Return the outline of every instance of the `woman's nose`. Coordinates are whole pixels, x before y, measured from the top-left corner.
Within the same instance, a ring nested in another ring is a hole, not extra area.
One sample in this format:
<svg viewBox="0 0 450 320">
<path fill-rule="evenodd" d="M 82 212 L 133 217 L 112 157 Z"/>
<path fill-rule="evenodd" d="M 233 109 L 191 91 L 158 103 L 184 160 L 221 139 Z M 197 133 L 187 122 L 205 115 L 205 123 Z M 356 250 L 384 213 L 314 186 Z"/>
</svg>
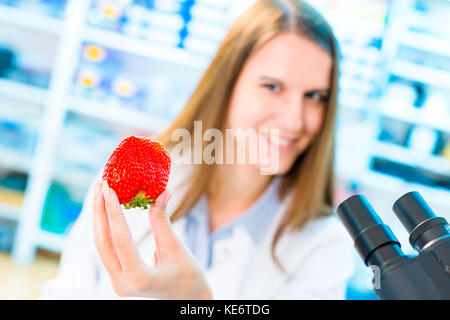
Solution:
<svg viewBox="0 0 450 320">
<path fill-rule="evenodd" d="M 281 122 L 282 127 L 287 131 L 298 132 L 302 130 L 304 126 L 303 103 L 303 99 L 301 95 L 295 94 L 291 94 L 284 102 L 283 106 L 280 106 L 279 111 L 279 115 Z"/>
</svg>

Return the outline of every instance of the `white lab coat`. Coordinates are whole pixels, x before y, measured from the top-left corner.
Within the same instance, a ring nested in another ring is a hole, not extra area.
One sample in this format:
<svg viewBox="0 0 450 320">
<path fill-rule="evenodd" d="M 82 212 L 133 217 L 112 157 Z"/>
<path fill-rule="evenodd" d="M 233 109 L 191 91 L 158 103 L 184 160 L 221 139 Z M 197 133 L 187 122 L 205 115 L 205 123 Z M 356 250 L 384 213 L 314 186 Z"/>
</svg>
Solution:
<svg viewBox="0 0 450 320">
<path fill-rule="evenodd" d="M 286 200 L 276 215 L 262 244 L 257 247 L 245 229 L 237 227 L 230 238 L 217 241 L 214 246 L 212 264 L 209 270 L 205 270 L 206 279 L 211 287 L 214 299 L 344 299 L 347 283 L 354 271 L 354 257 L 352 244 L 349 236 L 335 216 L 320 218 L 307 224 L 299 230 L 282 235 L 277 246 L 277 255 L 286 272 L 281 272 L 272 260 L 270 248 L 273 233 L 281 217 Z M 102 264 L 95 247 L 93 237 L 92 197 L 93 193 L 92 186 L 86 197 L 82 212 L 73 227 L 63 250 L 58 277 L 47 281 L 41 287 L 41 299 L 121 299 L 115 293 L 111 285 L 108 273 Z M 174 192 L 166 211 L 171 214 L 183 195 L 185 189 L 176 186 L 190 171 L 190 167 L 183 165 L 173 166 L 168 186 Z M 130 210 L 125 215 L 134 239 L 139 240 L 150 227 L 146 211 Z M 137 247 L 143 259 L 152 264 L 154 240 L 150 234 Z M 173 222 L 174 232 L 184 241 L 185 217 Z"/>
</svg>

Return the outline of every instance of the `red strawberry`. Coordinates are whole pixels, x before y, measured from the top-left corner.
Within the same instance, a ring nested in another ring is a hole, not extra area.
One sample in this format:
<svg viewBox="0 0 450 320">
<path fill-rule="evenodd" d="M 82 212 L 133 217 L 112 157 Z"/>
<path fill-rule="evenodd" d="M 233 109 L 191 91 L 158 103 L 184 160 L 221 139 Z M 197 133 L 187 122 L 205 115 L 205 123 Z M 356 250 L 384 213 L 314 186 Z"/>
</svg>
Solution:
<svg viewBox="0 0 450 320">
<path fill-rule="evenodd" d="M 151 140 L 147 137 L 137 136 L 129 136 L 121 142 L 111 155 L 104 169 L 103 178 L 116 193 L 118 197 L 120 204 L 124 204 L 126 209 L 139 207 L 145 209 L 165 190 L 168 181 L 170 170 L 171 160 L 168 152 L 160 142 Z"/>
</svg>

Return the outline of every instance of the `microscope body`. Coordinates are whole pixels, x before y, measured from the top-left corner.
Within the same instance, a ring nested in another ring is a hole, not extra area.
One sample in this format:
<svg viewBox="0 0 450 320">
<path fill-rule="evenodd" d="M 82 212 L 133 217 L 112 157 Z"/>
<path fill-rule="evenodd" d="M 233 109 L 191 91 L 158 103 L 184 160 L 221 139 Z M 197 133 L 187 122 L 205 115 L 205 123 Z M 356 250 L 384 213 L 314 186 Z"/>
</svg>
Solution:
<svg viewBox="0 0 450 320">
<path fill-rule="evenodd" d="M 450 228 L 446 220 L 441 217 L 436 217 L 418 192 L 409 192 L 395 202 L 393 209 L 399 219 L 410 234 L 409 241 L 412 247 L 419 253 L 415 256 L 407 256 L 401 251 L 399 242 L 388 226 L 384 224 L 364 197 L 360 195 L 352 196 L 340 204 L 336 212 L 354 241 L 355 247 L 366 265 L 374 270 L 374 291 L 378 298 L 389 300 L 407 300 L 411 299 L 420 300 L 450 299 Z"/>
<path fill-rule="evenodd" d="M 432 245 L 428 248 L 422 251 L 416 257 L 407 256 L 397 261 L 380 272 L 380 286 L 374 290 L 377 297 L 384 300 L 405 299 L 421 300 L 450 299 L 450 236 L 445 241 L 441 241 Z"/>
</svg>

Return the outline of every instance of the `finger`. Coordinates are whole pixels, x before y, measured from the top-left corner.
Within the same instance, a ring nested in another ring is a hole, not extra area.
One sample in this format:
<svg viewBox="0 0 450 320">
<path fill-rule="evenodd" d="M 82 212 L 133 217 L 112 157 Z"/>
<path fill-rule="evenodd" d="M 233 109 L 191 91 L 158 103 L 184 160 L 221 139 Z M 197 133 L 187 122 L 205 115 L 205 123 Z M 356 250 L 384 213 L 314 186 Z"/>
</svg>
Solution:
<svg viewBox="0 0 450 320">
<path fill-rule="evenodd" d="M 100 181 L 96 179 L 94 189 L 93 208 L 94 230 L 94 234 L 95 244 L 100 257 L 106 269 L 112 278 L 121 275 L 122 270 L 112 242 L 107 216 L 103 194 Z"/>
<path fill-rule="evenodd" d="M 155 249 L 154 254 L 154 265 L 157 266 L 158 266 L 159 262 L 157 249 L 156 251 Z"/>
<path fill-rule="evenodd" d="M 105 201 L 105 206 L 111 232 L 111 238 L 117 253 L 117 255 L 123 270 L 129 274 L 137 274 L 143 271 L 140 258 L 129 229 L 121 207 L 116 194 L 108 185 L 104 180 L 103 185 L 103 190 Z"/>
<path fill-rule="evenodd" d="M 179 243 L 177 238 L 172 229 L 172 227 L 168 217 L 165 211 L 167 204 L 172 194 L 170 190 L 166 189 L 154 202 L 151 206 L 149 210 L 149 218 L 152 228 L 155 240 L 156 248 L 158 252 L 158 260 L 161 261 L 165 259 L 179 247 Z"/>
</svg>

